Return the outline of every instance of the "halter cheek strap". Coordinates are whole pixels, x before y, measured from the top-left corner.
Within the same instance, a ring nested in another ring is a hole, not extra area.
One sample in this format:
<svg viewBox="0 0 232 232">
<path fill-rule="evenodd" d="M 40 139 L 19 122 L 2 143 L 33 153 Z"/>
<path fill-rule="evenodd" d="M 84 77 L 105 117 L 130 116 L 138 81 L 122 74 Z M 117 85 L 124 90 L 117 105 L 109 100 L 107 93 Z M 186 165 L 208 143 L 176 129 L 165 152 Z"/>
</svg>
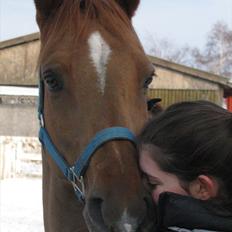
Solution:
<svg viewBox="0 0 232 232">
<path fill-rule="evenodd" d="M 85 193 L 84 186 L 83 177 L 88 167 L 91 158 L 94 153 L 98 149 L 103 145 L 108 142 L 114 140 L 126 140 L 132 142 L 136 147 L 136 140 L 135 136 L 128 128 L 122 127 L 113 127 L 104 129 L 97 133 L 87 146 L 82 153 L 78 156 L 79 158 L 73 166 L 69 165 L 62 154 L 60 154 L 58 150 L 54 144 L 48 132 L 45 127 L 45 124 L 43 112 L 44 106 L 43 107 L 44 101 L 44 85 L 42 81 L 40 82 L 39 101 L 38 111 L 40 123 L 39 139 L 42 144 L 55 162 L 66 178 L 72 183 L 75 193 L 77 197 L 80 201 L 84 202 L 85 198 Z M 80 187 L 76 184 L 79 183 Z"/>
</svg>

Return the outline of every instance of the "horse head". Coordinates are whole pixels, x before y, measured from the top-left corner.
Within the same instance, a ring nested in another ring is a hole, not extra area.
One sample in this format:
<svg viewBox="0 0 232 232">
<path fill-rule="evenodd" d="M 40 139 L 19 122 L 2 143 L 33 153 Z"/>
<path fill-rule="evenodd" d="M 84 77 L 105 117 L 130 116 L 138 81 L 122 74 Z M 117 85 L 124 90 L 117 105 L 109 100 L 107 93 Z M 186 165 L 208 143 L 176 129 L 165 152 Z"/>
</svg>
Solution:
<svg viewBox="0 0 232 232">
<path fill-rule="evenodd" d="M 139 132 L 148 116 L 145 91 L 152 78 L 154 71 L 153 67 L 146 56 L 131 23 L 131 19 L 139 4 L 139 0 L 35 0 L 37 12 L 37 20 L 41 34 L 41 48 L 39 60 L 40 74 L 40 80 L 43 85 L 43 114 L 45 126 L 54 145 L 68 164 L 74 164 L 93 136 L 104 128 L 115 127 L 126 127 L 135 134 Z M 149 203 L 150 199 L 143 186 L 138 166 L 135 147 L 130 141 L 118 139 L 101 144 L 93 154 L 83 177 L 85 192 L 84 217 L 89 230 L 94 232 L 115 231 L 129 232 L 142 231 L 150 231 L 151 225 L 149 218 Z M 75 220 L 78 203 L 74 196 L 72 186 L 65 178 L 63 174 L 49 155 L 49 151 L 43 147 L 43 191 L 45 227 L 46 231 L 83 231 L 78 229 Z"/>
</svg>

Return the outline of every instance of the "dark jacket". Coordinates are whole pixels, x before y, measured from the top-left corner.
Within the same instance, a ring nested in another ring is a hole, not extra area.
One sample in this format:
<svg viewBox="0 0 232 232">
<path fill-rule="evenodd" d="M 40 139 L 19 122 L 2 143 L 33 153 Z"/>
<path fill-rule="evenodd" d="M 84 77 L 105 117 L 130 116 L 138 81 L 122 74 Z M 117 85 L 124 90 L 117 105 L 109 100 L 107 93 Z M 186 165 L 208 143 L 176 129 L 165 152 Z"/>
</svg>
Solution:
<svg viewBox="0 0 232 232">
<path fill-rule="evenodd" d="M 158 205 L 157 232 L 168 231 L 189 232 L 191 231 L 196 232 L 219 231 L 228 232 L 232 232 L 232 213 L 223 209 L 219 209 L 218 207 L 214 206 L 212 208 L 212 202 L 204 201 L 192 198 L 193 197 L 183 196 L 172 193 L 162 193 L 160 196 Z"/>
</svg>

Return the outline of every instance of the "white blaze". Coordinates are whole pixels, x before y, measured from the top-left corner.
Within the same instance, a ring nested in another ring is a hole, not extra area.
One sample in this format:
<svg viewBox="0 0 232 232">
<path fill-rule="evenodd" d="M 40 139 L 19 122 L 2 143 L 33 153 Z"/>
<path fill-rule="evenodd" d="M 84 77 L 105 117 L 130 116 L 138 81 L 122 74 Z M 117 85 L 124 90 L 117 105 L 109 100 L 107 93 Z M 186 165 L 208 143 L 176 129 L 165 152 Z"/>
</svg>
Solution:
<svg viewBox="0 0 232 232">
<path fill-rule="evenodd" d="M 90 52 L 90 57 L 94 66 L 95 66 L 97 72 L 98 78 L 98 83 L 100 90 L 101 93 L 104 94 L 106 81 L 106 70 L 108 62 L 111 52 L 111 50 L 109 46 L 98 31 L 97 31 L 93 33 L 92 33 L 89 38 L 88 41 Z"/>
</svg>

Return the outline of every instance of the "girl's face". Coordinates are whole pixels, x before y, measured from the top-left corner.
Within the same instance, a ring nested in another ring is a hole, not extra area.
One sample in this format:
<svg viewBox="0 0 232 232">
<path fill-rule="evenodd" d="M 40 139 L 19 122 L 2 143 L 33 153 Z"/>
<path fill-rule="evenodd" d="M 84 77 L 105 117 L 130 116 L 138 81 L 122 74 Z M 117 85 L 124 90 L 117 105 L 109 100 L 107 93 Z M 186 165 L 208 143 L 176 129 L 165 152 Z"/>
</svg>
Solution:
<svg viewBox="0 0 232 232">
<path fill-rule="evenodd" d="M 152 197 L 155 203 L 158 203 L 159 195 L 164 192 L 171 192 L 176 193 L 182 195 L 190 195 L 181 187 L 179 179 L 174 175 L 163 171 L 162 171 L 158 165 L 151 157 L 151 156 L 150 152 L 146 150 L 142 150 L 140 154 L 139 164 L 142 171 L 145 175 L 147 177 L 148 185 L 150 188 L 152 195 Z"/>
</svg>

